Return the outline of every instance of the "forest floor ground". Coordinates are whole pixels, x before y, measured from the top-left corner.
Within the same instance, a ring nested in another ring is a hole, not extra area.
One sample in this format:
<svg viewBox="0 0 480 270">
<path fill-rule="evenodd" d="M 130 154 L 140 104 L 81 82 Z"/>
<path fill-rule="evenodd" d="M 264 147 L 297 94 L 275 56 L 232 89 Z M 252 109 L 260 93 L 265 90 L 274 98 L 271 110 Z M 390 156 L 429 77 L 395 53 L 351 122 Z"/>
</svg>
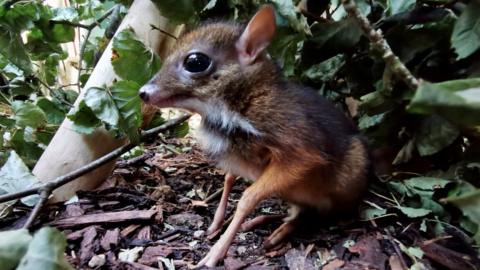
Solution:
<svg viewBox="0 0 480 270">
<path fill-rule="evenodd" d="M 107 181 L 96 190 L 78 192 L 76 198 L 66 203 L 49 205 L 43 212 L 36 225 L 49 224 L 62 230 L 68 239 L 67 258 L 78 269 L 188 269 L 202 258 L 217 239 L 221 232 L 209 238 L 204 234 L 214 215 L 223 183 L 223 175 L 202 154 L 192 139 L 188 137 L 181 139 L 162 140 L 146 145 L 143 155 L 117 161 L 116 167 Z M 294 234 L 278 246 L 270 250 L 263 250 L 262 242 L 282 221 L 273 220 L 250 231 L 238 234 L 223 263 L 218 269 L 385 269 L 401 270 L 420 262 L 428 269 L 475 269 L 473 249 L 463 243 L 461 234 L 452 231 L 449 237 L 434 239 L 425 239 L 419 230 L 420 222 L 405 221 L 393 213 L 378 219 L 362 220 L 358 215 L 344 216 L 334 220 L 320 220 L 314 217 L 306 218 Z M 288 207 L 278 199 L 272 198 L 261 203 L 252 216 L 285 214 Z M 27 208 L 19 206 L 16 212 L 3 220 L 0 225 L 2 229 L 20 227 L 26 219 Z M 227 220 L 231 217 L 242 192 L 250 184 L 241 178 L 236 183 L 230 196 L 227 214 Z M 369 202 L 382 201 L 381 197 L 369 193 L 366 198 Z M 422 256 L 415 256 L 416 252 L 423 252 Z"/>
</svg>

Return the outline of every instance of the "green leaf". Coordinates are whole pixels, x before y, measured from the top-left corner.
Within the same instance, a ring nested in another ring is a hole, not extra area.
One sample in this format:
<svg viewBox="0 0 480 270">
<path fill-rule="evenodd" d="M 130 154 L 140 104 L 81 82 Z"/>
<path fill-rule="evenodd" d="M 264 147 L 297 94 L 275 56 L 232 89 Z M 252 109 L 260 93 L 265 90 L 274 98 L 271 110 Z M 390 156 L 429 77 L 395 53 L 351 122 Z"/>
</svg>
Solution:
<svg viewBox="0 0 480 270">
<path fill-rule="evenodd" d="M 28 247 L 27 253 L 25 255 L 22 259 L 19 266 L 18 265 L 17 270 L 35 270 L 39 269 L 62 270 L 69 270 L 74 268 L 68 263 L 65 257 L 66 240 L 63 234 L 57 229 L 49 227 L 44 227 L 35 234 Z"/>
<path fill-rule="evenodd" d="M 209 1 L 202 10 L 202 12 L 204 12 L 212 9 L 216 6 L 217 2 L 217 0 L 209 0 Z"/>
<path fill-rule="evenodd" d="M 190 22 L 196 19 L 197 15 L 195 11 L 194 6 L 192 2 L 188 0 L 152 0 L 152 1 L 160 11 L 162 16 L 168 18 L 171 22 L 179 24 L 184 23 Z"/>
<path fill-rule="evenodd" d="M 463 214 L 469 218 L 478 225 L 480 225 L 480 190 L 479 189 L 461 196 L 451 196 L 444 199 L 445 202 L 451 203 L 457 207 L 461 210 Z"/>
<path fill-rule="evenodd" d="M 3 239 L 0 242 L 0 264 L 4 270 L 8 270 L 13 269 L 18 265 L 21 259 L 27 251 L 28 246 L 32 238 L 27 229 L 22 229 L 18 230 L 6 231 L 0 232 L 0 239 Z"/>
<path fill-rule="evenodd" d="M 400 1 L 396 0 L 389 0 L 387 1 L 389 5 L 389 6 L 386 12 L 388 13 L 386 14 L 393 15 L 399 13 L 408 11 L 414 7 L 416 2 L 416 0 L 404 0 Z"/>
<path fill-rule="evenodd" d="M 178 138 L 180 138 L 184 137 L 188 134 L 189 130 L 189 126 L 188 122 L 184 122 L 180 124 L 171 129 L 167 132 L 167 136 Z"/>
<path fill-rule="evenodd" d="M 14 118 L 18 126 L 23 127 L 30 126 L 36 128 L 45 126 L 47 122 L 46 114 L 37 106 L 29 102 L 14 101 L 12 104 L 12 108 L 14 111 Z"/>
<path fill-rule="evenodd" d="M 305 71 L 304 70 L 303 76 L 315 82 L 327 82 L 333 79 L 335 75 L 345 63 L 343 55 L 337 55 L 318 64 L 313 65 Z"/>
<path fill-rule="evenodd" d="M 26 134 L 24 130 L 17 130 L 13 132 L 13 135 L 9 143 L 13 148 L 22 158 L 26 164 L 30 167 L 34 165 L 43 152 L 43 149 L 39 147 L 37 143 L 26 140 Z"/>
<path fill-rule="evenodd" d="M 11 32 L 6 28 L 0 25 L 0 53 L 4 55 L 8 60 L 16 66 L 21 69 L 26 73 L 29 74 L 32 72 L 32 68 L 31 61 L 26 51 L 20 35 L 19 33 L 15 33 Z"/>
<path fill-rule="evenodd" d="M 30 171 L 15 151 L 11 151 L 8 160 L 0 170 L 0 194 L 5 194 L 9 193 L 18 192 L 39 185 L 39 181 L 32 175 Z M 39 197 L 38 195 L 32 195 L 22 199 L 21 202 L 29 206 L 33 206 L 38 201 Z"/>
<path fill-rule="evenodd" d="M 339 6 L 338 7 L 334 13 L 332 14 L 332 18 L 335 20 L 339 20 L 347 16 L 347 14 L 342 4 L 342 0 L 331 0 L 331 6 L 335 7 Z M 368 15 L 371 11 L 371 7 L 367 0 L 354 0 L 355 3 L 361 14 L 366 15 L 364 16 Z"/>
<path fill-rule="evenodd" d="M 324 47 L 328 48 L 332 48 L 340 52 L 351 48 L 358 43 L 362 35 L 361 30 L 355 20 L 349 17 L 341 20 L 342 21 L 332 21 L 321 23 L 314 24 L 311 29 L 313 36 L 310 40 L 315 43 L 315 48 L 320 50 Z"/>
<path fill-rule="evenodd" d="M 275 7 L 276 12 L 287 20 L 290 26 L 298 32 L 304 34 L 311 35 L 310 29 L 308 25 L 305 17 L 301 14 L 296 12 L 296 8 L 292 0 L 271 0 Z"/>
<path fill-rule="evenodd" d="M 36 105 L 43 110 L 49 123 L 57 125 L 61 124 L 65 117 L 65 112 L 59 108 L 57 104 L 56 104 L 44 97 L 41 97 L 36 100 Z"/>
<path fill-rule="evenodd" d="M 83 100 L 88 107 L 90 108 L 97 118 L 112 126 L 117 126 L 120 118 L 118 110 L 112 98 L 109 94 L 106 89 L 102 88 L 95 87 L 91 87 L 86 92 Z"/>
<path fill-rule="evenodd" d="M 140 89 L 140 85 L 133 81 L 120 81 L 113 84 L 110 88 L 111 94 L 116 105 L 120 113 L 121 117 L 119 125 L 120 129 L 128 135 L 131 141 L 138 141 L 138 130 L 142 122 L 141 105 L 141 101 L 138 95 L 138 90 Z"/>
<path fill-rule="evenodd" d="M 416 92 L 409 105 L 408 110 L 413 113 L 417 113 L 430 114 L 435 113 L 454 123 L 469 125 L 476 125 L 480 124 L 480 79 L 471 79 L 455 80 L 432 84 L 427 82 L 422 82 Z"/>
<path fill-rule="evenodd" d="M 465 8 L 461 15 L 455 23 L 451 38 L 451 44 L 458 56 L 457 59 L 462 59 L 468 57 L 480 48 L 480 3 L 476 1 L 471 1 L 469 5 Z"/>
<path fill-rule="evenodd" d="M 397 206 L 396 208 L 398 209 L 409 218 L 414 218 L 423 217 L 431 213 L 432 211 L 427 209 L 419 208 L 406 207 L 402 206 Z"/>
<path fill-rule="evenodd" d="M 161 62 L 158 56 L 155 55 L 151 50 L 146 48 L 143 43 L 136 39 L 132 29 L 126 29 L 116 35 L 113 41 L 113 50 L 112 65 L 115 71 L 115 73 L 123 79 L 134 81 L 141 85 L 145 84 L 161 67 Z M 161 1 L 165 3 L 169 1 Z M 177 2 L 174 6 L 179 4 Z"/>
<path fill-rule="evenodd" d="M 460 133 L 457 127 L 440 117 L 434 115 L 424 119 L 415 138 L 416 147 L 420 155 L 423 156 L 433 155 L 451 144 L 456 140 Z"/>
<path fill-rule="evenodd" d="M 369 116 L 366 114 L 362 115 L 360 119 L 359 120 L 358 126 L 361 130 L 365 130 L 371 127 L 377 126 L 378 125 L 383 122 L 387 113 L 387 112 L 383 113 L 382 113 L 371 116 Z"/>
<path fill-rule="evenodd" d="M 405 184 L 409 187 L 415 189 L 423 190 L 428 191 L 434 191 L 434 190 L 443 188 L 449 183 L 451 183 L 451 181 L 439 178 L 429 177 L 415 177 L 404 181 Z"/>
<path fill-rule="evenodd" d="M 377 217 L 385 215 L 387 211 L 386 209 L 370 208 L 365 208 L 367 209 L 363 209 L 360 213 L 361 218 L 364 220 L 369 220 L 374 218 Z"/>
<path fill-rule="evenodd" d="M 435 201 L 429 196 L 421 196 L 420 199 L 420 207 L 424 209 L 431 210 L 432 212 L 433 213 L 438 216 L 444 216 L 445 214 L 445 212 L 443 206 Z"/>
<path fill-rule="evenodd" d="M 66 25 L 58 24 L 56 24 L 51 28 L 49 37 L 53 42 L 58 43 L 64 43 L 69 42 L 74 40 L 75 34 L 74 27 Z"/>
<path fill-rule="evenodd" d="M 72 22 L 76 20 L 78 16 L 78 13 L 75 8 L 71 7 L 64 7 L 60 8 L 57 8 L 53 9 L 53 16 L 51 19 L 51 20 L 58 21 L 68 21 Z"/>
<path fill-rule="evenodd" d="M 67 115 L 67 118 L 73 122 L 72 128 L 79 133 L 90 134 L 101 124 L 100 120 L 96 117 L 92 110 L 85 104 L 83 99 L 79 104 L 75 111 Z"/>
</svg>

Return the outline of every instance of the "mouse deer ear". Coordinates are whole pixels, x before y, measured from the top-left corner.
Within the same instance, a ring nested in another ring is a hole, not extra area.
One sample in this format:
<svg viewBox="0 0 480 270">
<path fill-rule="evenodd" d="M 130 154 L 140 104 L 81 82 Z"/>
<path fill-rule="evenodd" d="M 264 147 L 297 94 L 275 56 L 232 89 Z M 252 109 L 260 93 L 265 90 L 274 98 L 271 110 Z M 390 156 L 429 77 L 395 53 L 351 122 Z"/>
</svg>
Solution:
<svg viewBox="0 0 480 270">
<path fill-rule="evenodd" d="M 271 5 L 265 5 L 258 11 L 250 21 L 242 34 L 236 44 L 236 47 L 240 63 L 243 65 L 248 65 L 254 62 L 256 59 L 265 49 L 270 43 L 273 38 L 276 29 L 274 9 Z"/>
</svg>

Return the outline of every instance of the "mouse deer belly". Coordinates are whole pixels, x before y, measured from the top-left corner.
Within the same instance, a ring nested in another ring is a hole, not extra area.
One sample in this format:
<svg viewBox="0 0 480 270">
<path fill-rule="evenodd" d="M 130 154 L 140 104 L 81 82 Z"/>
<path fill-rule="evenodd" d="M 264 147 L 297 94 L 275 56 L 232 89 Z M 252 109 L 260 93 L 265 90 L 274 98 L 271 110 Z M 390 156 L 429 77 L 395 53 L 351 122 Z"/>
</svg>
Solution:
<svg viewBox="0 0 480 270">
<path fill-rule="evenodd" d="M 252 142 L 252 138 L 233 138 L 231 135 L 230 138 L 220 133 L 204 128 L 200 128 L 196 136 L 200 146 L 207 156 L 213 160 L 219 168 L 234 175 L 254 180 L 258 179 L 266 166 L 268 162 L 268 156 L 262 146 Z"/>
</svg>

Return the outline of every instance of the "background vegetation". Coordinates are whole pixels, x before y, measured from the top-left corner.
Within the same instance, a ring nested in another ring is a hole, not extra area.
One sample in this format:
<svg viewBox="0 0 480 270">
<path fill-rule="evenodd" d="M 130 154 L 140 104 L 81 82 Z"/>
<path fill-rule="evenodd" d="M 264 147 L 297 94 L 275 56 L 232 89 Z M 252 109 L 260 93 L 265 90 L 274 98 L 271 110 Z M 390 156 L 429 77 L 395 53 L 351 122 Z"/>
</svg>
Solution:
<svg viewBox="0 0 480 270">
<path fill-rule="evenodd" d="M 385 64 L 381 54 L 372 47 L 355 20 L 347 16 L 339 0 L 307 1 L 301 4 L 291 0 L 256 1 L 250 0 L 227 0 L 193 1 L 183 0 L 155 0 L 156 5 L 172 22 L 190 27 L 206 19 L 219 18 L 246 22 L 262 3 L 271 3 L 276 7 L 278 32 L 269 52 L 283 69 L 285 76 L 314 88 L 349 113 L 369 140 L 375 159 L 380 180 L 370 190 L 382 200 L 368 200 L 361 214 L 364 219 L 375 219 L 394 214 L 407 217 L 426 234 L 439 237 L 452 228 L 467 234 L 472 243 L 480 244 L 480 192 L 478 188 L 480 181 L 480 5 L 479 1 L 433 0 L 355 0 L 362 12 L 384 36 L 394 52 L 420 82 L 418 89 L 409 89 L 396 75 L 396 67 Z M 0 1 L 0 160 L 3 164 L 13 149 L 29 167 L 33 166 L 65 116 L 74 121 L 77 132 L 89 133 L 99 126 L 105 126 L 115 136 L 127 136 L 136 141 L 141 123 L 140 102 L 137 96 L 138 88 L 161 67 L 161 60 L 142 44 L 131 30 L 125 30 L 113 40 L 114 56 L 111 63 L 121 80 L 109 86 L 81 89 L 129 6 L 128 1 L 90 1 L 74 0 L 68 8 L 52 8 L 39 1 Z M 68 56 L 60 44 L 74 40 L 75 28 L 84 29 L 77 68 L 79 83 L 62 85 L 57 76 L 63 60 Z M 85 91 L 85 100 L 70 112 L 79 90 Z M 161 117 L 156 117 L 154 124 L 162 122 Z"/>
</svg>

